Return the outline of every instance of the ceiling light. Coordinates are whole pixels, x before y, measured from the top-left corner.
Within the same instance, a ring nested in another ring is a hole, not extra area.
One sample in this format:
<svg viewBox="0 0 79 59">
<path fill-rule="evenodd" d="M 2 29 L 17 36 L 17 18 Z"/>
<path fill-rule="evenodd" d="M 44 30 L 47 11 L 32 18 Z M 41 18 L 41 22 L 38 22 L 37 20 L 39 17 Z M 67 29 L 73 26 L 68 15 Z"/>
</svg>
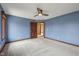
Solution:
<svg viewBox="0 0 79 59">
<path fill-rule="evenodd" d="M 42 16 L 42 14 L 37 14 L 40 16 Z"/>
</svg>

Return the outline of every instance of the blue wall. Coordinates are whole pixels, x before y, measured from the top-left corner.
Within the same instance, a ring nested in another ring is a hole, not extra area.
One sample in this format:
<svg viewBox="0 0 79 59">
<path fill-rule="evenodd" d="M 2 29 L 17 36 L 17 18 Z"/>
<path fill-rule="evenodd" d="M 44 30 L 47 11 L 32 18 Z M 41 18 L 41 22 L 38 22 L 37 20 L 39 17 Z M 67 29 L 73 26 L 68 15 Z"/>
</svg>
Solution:
<svg viewBox="0 0 79 59">
<path fill-rule="evenodd" d="M 25 18 L 15 16 L 9 15 L 7 17 L 7 41 L 9 42 L 13 41 L 20 40 L 28 38 L 30 38 L 30 20 Z"/>
<path fill-rule="evenodd" d="M 0 4 L 0 49 L 4 46 L 5 42 L 5 40 L 2 40 L 1 37 L 1 10 L 3 10 Z"/>
<path fill-rule="evenodd" d="M 61 16 L 53 18 L 49 20 L 46 20 L 45 23 L 45 37 L 46 37 L 57 40 L 62 41 L 73 44 L 78 45 L 79 45 L 79 11 L 78 11 L 76 12 L 75 12 Z"/>
</svg>

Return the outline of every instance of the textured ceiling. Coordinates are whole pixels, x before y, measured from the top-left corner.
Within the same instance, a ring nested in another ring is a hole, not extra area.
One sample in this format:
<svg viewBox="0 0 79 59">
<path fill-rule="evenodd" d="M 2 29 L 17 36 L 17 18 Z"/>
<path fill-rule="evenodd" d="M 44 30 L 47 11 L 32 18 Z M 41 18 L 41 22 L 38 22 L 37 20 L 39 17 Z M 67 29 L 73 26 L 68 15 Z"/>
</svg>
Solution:
<svg viewBox="0 0 79 59">
<path fill-rule="evenodd" d="M 26 18 L 37 20 L 44 20 L 48 19 L 59 16 L 73 12 L 78 11 L 79 11 L 79 4 L 77 3 L 72 4 L 74 3 L 3 3 L 1 4 L 3 8 L 6 13 L 6 14 L 13 15 Z M 32 17 L 37 14 L 37 7 L 42 9 L 45 11 L 43 12 L 50 15 L 48 16 L 42 16 Z"/>
</svg>

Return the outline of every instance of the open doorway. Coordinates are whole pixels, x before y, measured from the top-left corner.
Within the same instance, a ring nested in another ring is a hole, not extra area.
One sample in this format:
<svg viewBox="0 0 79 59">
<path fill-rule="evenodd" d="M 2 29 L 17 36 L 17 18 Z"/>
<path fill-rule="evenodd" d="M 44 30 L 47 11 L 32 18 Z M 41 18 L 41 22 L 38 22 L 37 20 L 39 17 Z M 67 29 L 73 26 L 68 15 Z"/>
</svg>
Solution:
<svg viewBox="0 0 79 59">
<path fill-rule="evenodd" d="M 44 37 L 44 25 L 45 27 L 44 22 L 31 22 L 31 38 L 32 38 Z"/>
<path fill-rule="evenodd" d="M 44 35 L 44 23 L 42 22 L 38 22 L 37 25 L 37 37 L 43 37 Z"/>
</svg>

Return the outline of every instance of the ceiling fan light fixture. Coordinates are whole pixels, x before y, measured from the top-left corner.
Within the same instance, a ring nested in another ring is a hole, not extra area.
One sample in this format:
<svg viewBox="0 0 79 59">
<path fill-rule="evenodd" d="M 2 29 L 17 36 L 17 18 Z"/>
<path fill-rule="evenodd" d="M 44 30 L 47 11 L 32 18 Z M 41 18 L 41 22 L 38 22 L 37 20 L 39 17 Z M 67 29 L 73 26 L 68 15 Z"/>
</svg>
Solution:
<svg viewBox="0 0 79 59">
<path fill-rule="evenodd" d="M 42 16 L 42 14 L 37 14 L 40 16 Z"/>
</svg>

